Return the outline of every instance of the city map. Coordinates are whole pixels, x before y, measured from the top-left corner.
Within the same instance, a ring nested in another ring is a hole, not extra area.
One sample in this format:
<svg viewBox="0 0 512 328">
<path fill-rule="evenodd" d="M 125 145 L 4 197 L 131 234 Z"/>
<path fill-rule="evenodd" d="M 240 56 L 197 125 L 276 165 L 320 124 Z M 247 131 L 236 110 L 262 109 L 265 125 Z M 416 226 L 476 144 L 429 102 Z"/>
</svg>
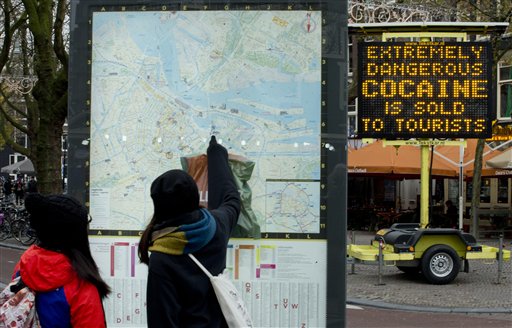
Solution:
<svg viewBox="0 0 512 328">
<path fill-rule="evenodd" d="M 252 209 L 260 222 L 262 232 L 314 233 L 319 231 L 321 80 L 321 13 L 314 11 L 182 11 L 168 12 L 149 11 L 94 12 L 92 23 L 91 72 L 90 193 L 91 229 L 142 230 L 154 212 L 149 192 L 152 180 L 167 170 L 181 167 L 180 158 L 205 153 L 212 134 L 231 152 L 256 163 L 249 184 L 252 191 Z"/>
</svg>

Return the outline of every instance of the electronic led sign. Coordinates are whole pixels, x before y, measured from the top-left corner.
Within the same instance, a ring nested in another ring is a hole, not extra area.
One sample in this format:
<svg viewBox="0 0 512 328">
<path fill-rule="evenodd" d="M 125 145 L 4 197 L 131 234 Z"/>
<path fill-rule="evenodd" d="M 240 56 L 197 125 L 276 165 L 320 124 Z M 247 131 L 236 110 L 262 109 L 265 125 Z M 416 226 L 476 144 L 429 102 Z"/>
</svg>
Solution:
<svg viewBox="0 0 512 328">
<path fill-rule="evenodd" d="M 486 138 L 492 135 L 492 122 L 495 116 L 492 110 L 492 50 L 489 42 L 361 42 L 359 46 L 359 72 L 358 123 L 357 134 L 358 138 L 391 138 L 398 139 L 421 138 Z"/>
</svg>

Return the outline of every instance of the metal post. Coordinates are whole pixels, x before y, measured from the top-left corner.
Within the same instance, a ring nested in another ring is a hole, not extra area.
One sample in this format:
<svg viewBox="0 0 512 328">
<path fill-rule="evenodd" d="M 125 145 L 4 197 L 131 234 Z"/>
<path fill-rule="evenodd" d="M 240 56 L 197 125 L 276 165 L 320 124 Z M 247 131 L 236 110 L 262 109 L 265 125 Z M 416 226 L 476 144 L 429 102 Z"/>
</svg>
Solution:
<svg viewBox="0 0 512 328">
<path fill-rule="evenodd" d="M 355 234 L 355 230 L 352 230 L 351 239 L 351 244 L 355 244 L 356 242 Z M 354 258 L 351 264 L 351 274 L 355 274 L 355 260 Z"/>
<path fill-rule="evenodd" d="M 384 242 L 382 236 L 379 241 L 378 263 L 378 284 L 376 285 L 384 285 L 386 284 L 382 283 L 382 277 L 383 259 L 383 252 Z"/>
<path fill-rule="evenodd" d="M 430 174 L 429 170 L 430 164 L 430 153 L 428 145 L 421 145 L 421 164 L 420 177 L 421 189 L 420 202 L 421 200 L 420 209 L 420 228 L 426 228 L 429 222 L 430 190 Z M 419 39 L 426 42 L 431 41 L 431 37 L 424 36 Z"/>
<path fill-rule="evenodd" d="M 498 256 L 498 267 L 497 284 L 500 284 L 501 282 L 501 275 L 503 268 L 503 235 L 501 232 L 499 236 Z"/>
<path fill-rule="evenodd" d="M 463 230 L 463 216 L 465 207 L 464 204 L 464 195 L 463 190 L 464 192 L 463 183 L 464 178 L 463 175 L 463 166 L 464 150 L 464 146 L 461 144 L 459 147 L 459 180 L 458 187 L 459 199 L 458 197 L 459 203 L 459 211 L 458 226 L 459 230 Z"/>
<path fill-rule="evenodd" d="M 421 171 L 420 182 L 421 186 L 420 199 L 420 227 L 425 228 L 429 222 L 429 187 L 430 183 L 429 178 L 429 145 L 421 145 Z"/>
</svg>

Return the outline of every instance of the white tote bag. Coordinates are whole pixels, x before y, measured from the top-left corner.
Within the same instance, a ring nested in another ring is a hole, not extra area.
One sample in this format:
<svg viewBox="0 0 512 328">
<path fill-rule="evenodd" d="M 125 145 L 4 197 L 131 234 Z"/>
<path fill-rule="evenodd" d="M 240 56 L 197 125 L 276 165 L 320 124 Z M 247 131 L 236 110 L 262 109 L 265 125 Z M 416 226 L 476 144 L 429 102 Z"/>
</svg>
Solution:
<svg viewBox="0 0 512 328">
<path fill-rule="evenodd" d="M 232 282 L 222 273 L 217 276 L 213 276 L 192 254 L 188 254 L 190 258 L 194 261 L 209 278 L 214 289 L 217 298 L 226 321 L 230 328 L 241 328 L 252 327 L 252 320 L 249 312 L 239 292 Z"/>
</svg>

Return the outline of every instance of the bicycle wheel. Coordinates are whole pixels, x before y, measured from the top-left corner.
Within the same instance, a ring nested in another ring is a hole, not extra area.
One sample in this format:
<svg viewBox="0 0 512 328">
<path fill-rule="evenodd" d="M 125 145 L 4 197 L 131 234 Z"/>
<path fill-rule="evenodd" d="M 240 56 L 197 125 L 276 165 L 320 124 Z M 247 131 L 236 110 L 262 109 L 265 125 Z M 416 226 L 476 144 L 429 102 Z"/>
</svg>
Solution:
<svg viewBox="0 0 512 328">
<path fill-rule="evenodd" d="M 20 241 L 19 238 L 19 232 L 23 227 L 25 224 L 25 220 L 24 220 L 20 218 L 16 218 L 15 220 L 11 222 L 10 227 L 10 235 L 17 240 Z"/>
<path fill-rule="evenodd" d="M 33 244 L 36 240 L 36 234 L 34 230 L 30 226 L 29 222 L 27 221 L 26 220 L 26 224 L 20 227 L 18 231 L 17 237 L 16 239 L 22 243 L 24 245 L 29 245 Z"/>
<path fill-rule="evenodd" d="M 11 236 L 11 232 L 10 225 L 8 221 L 4 219 L 2 223 L 0 225 L 0 240 L 4 240 L 10 237 Z"/>
</svg>

